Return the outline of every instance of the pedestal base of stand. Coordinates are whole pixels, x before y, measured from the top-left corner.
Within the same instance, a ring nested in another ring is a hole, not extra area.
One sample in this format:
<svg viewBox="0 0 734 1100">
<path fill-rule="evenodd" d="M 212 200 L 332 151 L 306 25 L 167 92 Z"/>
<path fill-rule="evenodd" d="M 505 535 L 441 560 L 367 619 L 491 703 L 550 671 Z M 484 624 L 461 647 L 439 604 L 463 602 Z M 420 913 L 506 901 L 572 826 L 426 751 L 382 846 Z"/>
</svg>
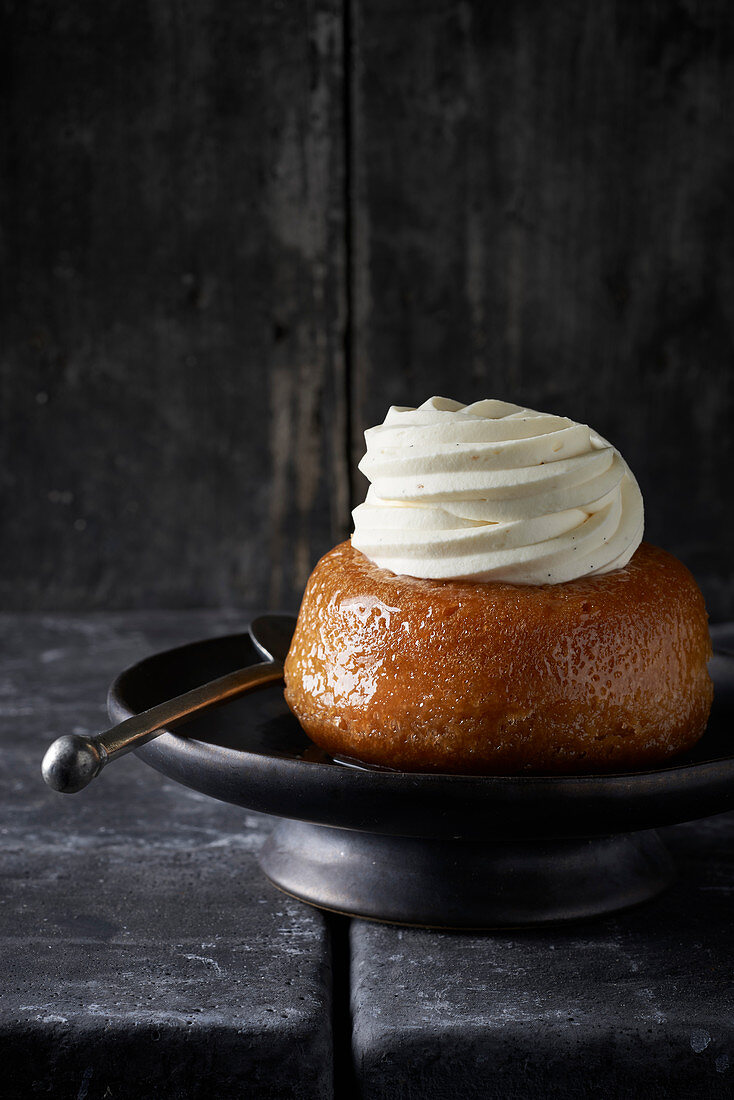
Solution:
<svg viewBox="0 0 734 1100">
<path fill-rule="evenodd" d="M 594 839 L 491 841 L 482 844 L 463 840 L 393 837 L 331 828 L 282 819 L 275 827 L 260 856 L 260 865 L 273 884 L 303 901 L 339 913 L 391 923 L 438 928 L 483 929 L 579 919 L 604 914 L 648 900 L 666 888 L 674 879 L 673 861 L 654 830 Z"/>
</svg>

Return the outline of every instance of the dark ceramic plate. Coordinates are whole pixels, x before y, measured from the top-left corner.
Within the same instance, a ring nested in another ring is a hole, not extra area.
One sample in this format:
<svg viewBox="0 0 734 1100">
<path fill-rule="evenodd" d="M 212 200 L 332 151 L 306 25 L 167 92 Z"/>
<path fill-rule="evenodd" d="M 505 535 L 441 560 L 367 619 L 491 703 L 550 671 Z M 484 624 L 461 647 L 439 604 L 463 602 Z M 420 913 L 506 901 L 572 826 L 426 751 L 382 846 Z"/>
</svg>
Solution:
<svg viewBox="0 0 734 1100">
<path fill-rule="evenodd" d="M 693 752 L 654 770 L 602 776 L 544 777 L 489 777 L 411 774 L 350 765 L 334 760 L 310 744 L 284 702 L 280 684 L 270 685 L 188 723 L 183 734 L 165 733 L 137 751 L 138 756 L 165 775 L 220 800 L 279 816 L 322 825 L 396 837 L 468 838 L 499 839 L 595 837 L 642 830 L 716 814 L 734 808 L 734 658 L 731 654 L 732 627 L 712 629 L 717 652 L 710 666 L 717 690 L 708 730 Z M 202 641 L 151 656 L 120 674 L 109 691 L 109 711 L 116 722 L 199 684 L 260 659 L 247 633 Z"/>
</svg>

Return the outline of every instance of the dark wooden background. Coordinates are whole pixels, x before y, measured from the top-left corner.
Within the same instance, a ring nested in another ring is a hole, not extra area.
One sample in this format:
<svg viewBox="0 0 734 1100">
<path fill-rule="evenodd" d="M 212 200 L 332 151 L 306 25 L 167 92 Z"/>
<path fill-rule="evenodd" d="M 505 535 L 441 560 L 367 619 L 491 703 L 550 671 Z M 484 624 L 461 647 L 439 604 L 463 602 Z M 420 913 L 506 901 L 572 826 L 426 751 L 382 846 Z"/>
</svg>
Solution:
<svg viewBox="0 0 734 1100">
<path fill-rule="evenodd" d="M 294 606 L 315 558 L 350 531 L 349 509 L 365 492 L 356 468 L 365 427 L 382 419 L 389 403 L 418 403 L 435 392 L 467 401 L 492 395 L 586 420 L 617 444 L 639 477 L 647 505 L 647 537 L 680 555 L 702 583 L 713 618 L 734 617 L 732 564 L 734 444 L 734 6 L 728 1 L 623 0 L 487 3 L 482 0 L 257 0 L 225 6 L 216 0 L 0 0 L 0 172 L 0 603 L 6 608 L 244 605 Z"/>
</svg>

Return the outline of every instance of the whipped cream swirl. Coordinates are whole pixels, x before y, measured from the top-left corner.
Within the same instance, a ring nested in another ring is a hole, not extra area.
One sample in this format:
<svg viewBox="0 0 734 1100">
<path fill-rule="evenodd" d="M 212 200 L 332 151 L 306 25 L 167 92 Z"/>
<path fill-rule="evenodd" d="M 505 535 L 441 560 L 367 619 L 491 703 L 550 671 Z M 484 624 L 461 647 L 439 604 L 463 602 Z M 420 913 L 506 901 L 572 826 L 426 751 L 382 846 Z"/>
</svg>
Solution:
<svg viewBox="0 0 734 1100">
<path fill-rule="evenodd" d="M 644 519 L 643 502 L 637 482 L 619 452 L 586 425 L 497 400 L 483 400 L 467 406 L 447 398 L 432 397 L 418 408 L 392 406 L 382 424 L 365 432 L 367 452 L 358 466 L 371 482 L 365 502 L 355 509 L 352 544 L 383 569 L 420 578 L 505 581 L 517 584 L 557 584 L 625 566 L 642 540 Z"/>
</svg>

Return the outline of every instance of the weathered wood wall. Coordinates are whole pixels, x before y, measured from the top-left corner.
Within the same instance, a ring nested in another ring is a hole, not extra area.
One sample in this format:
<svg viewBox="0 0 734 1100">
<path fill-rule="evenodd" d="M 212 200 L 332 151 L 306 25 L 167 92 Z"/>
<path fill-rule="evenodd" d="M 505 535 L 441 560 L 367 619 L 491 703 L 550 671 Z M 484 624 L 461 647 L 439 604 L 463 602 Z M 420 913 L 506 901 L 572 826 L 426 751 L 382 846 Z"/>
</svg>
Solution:
<svg viewBox="0 0 734 1100">
<path fill-rule="evenodd" d="M 226 6 L 207 0 L 53 4 L 30 0 L 4 4 L 3 64 L 0 415 L 2 504 L 0 601 L 7 607 L 180 605 L 232 603 L 293 605 L 315 557 L 349 530 L 349 507 L 365 490 L 356 466 L 364 427 L 381 419 L 390 402 L 415 403 L 436 392 L 466 400 L 495 395 L 585 419 L 617 443 L 640 478 L 646 501 L 648 537 L 681 555 L 702 582 L 714 618 L 734 615 L 732 472 L 734 465 L 734 10 L 727 0 L 485 4 L 482 0 L 327 0 Z"/>
<path fill-rule="evenodd" d="M 100 6 L 87 0 L 21 0 L 6 6 L 3 176 L 2 409 L 3 546 L 0 603 L 7 606 L 195 605 L 239 601 L 288 605 L 315 555 L 329 547 L 332 529 L 346 530 L 348 511 L 344 329 L 343 102 L 342 15 L 337 0 L 278 5 L 267 0 L 224 6 L 215 0 L 121 0 Z"/>
</svg>

